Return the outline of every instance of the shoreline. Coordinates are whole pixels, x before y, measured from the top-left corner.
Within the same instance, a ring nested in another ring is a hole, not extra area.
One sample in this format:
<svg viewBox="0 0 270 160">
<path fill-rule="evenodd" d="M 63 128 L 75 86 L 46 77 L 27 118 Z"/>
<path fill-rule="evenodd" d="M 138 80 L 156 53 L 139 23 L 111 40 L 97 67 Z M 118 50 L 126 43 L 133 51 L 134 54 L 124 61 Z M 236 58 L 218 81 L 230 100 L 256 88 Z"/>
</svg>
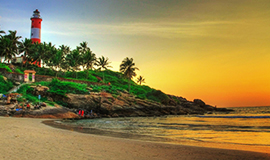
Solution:
<svg viewBox="0 0 270 160">
<path fill-rule="evenodd" d="M 57 121 L 64 121 L 62 120 L 47 120 L 41 122 L 45 124 L 55 128 L 74 131 L 81 133 L 95 135 L 99 136 L 103 136 L 117 138 L 122 138 L 124 139 L 150 142 L 166 144 L 179 145 L 210 148 L 233 150 L 252 152 L 265 153 L 270 155 L 270 151 L 268 146 L 262 146 L 245 144 L 229 143 L 207 142 L 200 141 L 186 140 L 179 140 L 161 137 L 156 137 L 148 135 L 143 135 L 127 133 L 111 131 L 99 129 L 91 128 L 86 128 L 82 126 L 71 125 L 63 123 Z"/>
<path fill-rule="evenodd" d="M 270 159 L 270 155 L 267 153 L 263 153 L 244 151 L 222 149 L 179 145 L 152 142 L 110 137 L 90 134 L 85 134 L 69 130 L 59 129 L 46 125 L 43 122 L 51 119 L 16 118 L 10 117 L 0 117 L 0 129 L 1 133 L 0 138 L 2 144 L 0 147 L 0 159 L 61 159 L 115 159 L 119 160 L 124 159 L 185 159 L 189 160 L 198 159 L 232 159 Z"/>
</svg>

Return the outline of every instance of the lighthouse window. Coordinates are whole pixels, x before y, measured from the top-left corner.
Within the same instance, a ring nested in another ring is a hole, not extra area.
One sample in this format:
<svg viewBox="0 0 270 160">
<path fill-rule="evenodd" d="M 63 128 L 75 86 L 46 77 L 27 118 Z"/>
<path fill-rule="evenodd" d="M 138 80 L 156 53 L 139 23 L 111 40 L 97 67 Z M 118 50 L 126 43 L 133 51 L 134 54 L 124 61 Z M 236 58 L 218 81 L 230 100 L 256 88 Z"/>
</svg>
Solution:
<svg viewBox="0 0 270 160">
<path fill-rule="evenodd" d="M 33 24 L 32 27 L 33 28 L 34 28 Z"/>
<path fill-rule="evenodd" d="M 40 22 L 39 23 L 40 25 Z"/>
</svg>

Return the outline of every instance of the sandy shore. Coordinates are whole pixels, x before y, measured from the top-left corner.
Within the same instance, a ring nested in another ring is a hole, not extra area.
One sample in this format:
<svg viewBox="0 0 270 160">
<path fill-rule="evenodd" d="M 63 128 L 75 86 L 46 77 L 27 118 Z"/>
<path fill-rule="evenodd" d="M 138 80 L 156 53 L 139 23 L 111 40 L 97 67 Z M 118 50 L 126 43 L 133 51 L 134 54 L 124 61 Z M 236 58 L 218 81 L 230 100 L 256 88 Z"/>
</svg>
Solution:
<svg viewBox="0 0 270 160">
<path fill-rule="evenodd" d="M 114 138 L 80 133 L 73 131 L 64 130 L 51 127 L 41 123 L 45 119 L 18 118 L 0 117 L 0 139 L 1 143 L 0 148 L 0 160 L 9 160 L 18 159 L 22 160 L 39 159 L 49 160 L 50 159 L 65 159 L 63 160 L 72 159 L 104 159 L 127 160 L 131 159 L 148 160 L 152 159 L 185 160 L 220 159 L 231 159 L 229 160 L 238 159 L 252 160 L 255 159 L 270 159 L 270 154 L 250 152 L 219 149 L 198 147 L 179 145 L 175 145 L 140 141 L 118 138 Z"/>
</svg>

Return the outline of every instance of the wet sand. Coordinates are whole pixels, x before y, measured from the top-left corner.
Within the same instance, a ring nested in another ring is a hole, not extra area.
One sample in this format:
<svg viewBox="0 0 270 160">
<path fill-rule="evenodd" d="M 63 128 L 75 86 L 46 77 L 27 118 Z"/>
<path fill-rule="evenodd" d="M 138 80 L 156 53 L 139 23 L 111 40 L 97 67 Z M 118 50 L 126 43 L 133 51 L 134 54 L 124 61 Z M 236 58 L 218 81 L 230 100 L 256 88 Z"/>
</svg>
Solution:
<svg viewBox="0 0 270 160">
<path fill-rule="evenodd" d="M 121 160 L 138 159 L 142 160 L 147 159 L 147 160 L 154 159 L 168 159 L 172 160 L 177 159 L 191 160 L 214 159 L 224 160 L 243 159 L 247 160 L 260 159 L 270 159 L 270 155 L 265 153 L 260 153 L 243 151 L 208 148 L 179 145 L 167 144 L 132 140 L 121 138 L 117 138 L 80 133 L 72 130 L 65 130 L 51 127 L 41 122 L 46 119 L 17 118 L 0 117 L 0 139 L 1 143 L 0 148 L 0 160 L 9 160 L 18 159 L 22 160 L 35 159 L 65 159 L 63 160 L 72 159 L 110 159 Z"/>
</svg>

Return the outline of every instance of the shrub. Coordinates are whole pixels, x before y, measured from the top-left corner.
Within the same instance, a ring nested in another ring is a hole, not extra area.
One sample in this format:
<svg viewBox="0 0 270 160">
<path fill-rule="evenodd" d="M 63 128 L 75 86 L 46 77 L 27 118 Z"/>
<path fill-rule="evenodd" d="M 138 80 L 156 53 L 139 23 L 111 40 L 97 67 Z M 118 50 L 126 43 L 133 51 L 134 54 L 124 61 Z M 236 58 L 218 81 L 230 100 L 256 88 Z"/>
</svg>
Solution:
<svg viewBox="0 0 270 160">
<path fill-rule="evenodd" d="M 76 83 L 72 82 L 61 81 L 57 79 L 53 79 L 51 83 L 50 83 L 46 85 L 50 88 L 49 92 L 55 93 L 58 94 L 63 95 L 67 93 L 82 94 L 84 94 L 90 92 L 86 89 L 87 87 L 87 85 L 85 84 Z"/>
<path fill-rule="evenodd" d="M 17 73 L 24 74 L 24 72 L 23 72 L 18 68 L 16 68 L 15 71 Z"/>
<path fill-rule="evenodd" d="M 5 81 L 3 76 L 0 74 L 0 93 L 4 93 L 4 94 L 10 90 L 10 88 L 11 90 L 13 86 L 14 86 L 12 82 L 12 81 L 9 80 Z"/>
<path fill-rule="evenodd" d="M 151 90 L 153 91 L 146 94 L 148 95 L 146 95 L 148 99 L 155 101 L 160 102 L 163 104 L 167 105 L 168 104 L 170 100 L 168 96 L 166 94 L 159 90 Z"/>
<path fill-rule="evenodd" d="M 13 71 L 9 68 L 10 67 L 5 64 L 1 63 L 0 63 L 0 68 L 5 68 L 7 72 L 11 72 Z"/>
</svg>

